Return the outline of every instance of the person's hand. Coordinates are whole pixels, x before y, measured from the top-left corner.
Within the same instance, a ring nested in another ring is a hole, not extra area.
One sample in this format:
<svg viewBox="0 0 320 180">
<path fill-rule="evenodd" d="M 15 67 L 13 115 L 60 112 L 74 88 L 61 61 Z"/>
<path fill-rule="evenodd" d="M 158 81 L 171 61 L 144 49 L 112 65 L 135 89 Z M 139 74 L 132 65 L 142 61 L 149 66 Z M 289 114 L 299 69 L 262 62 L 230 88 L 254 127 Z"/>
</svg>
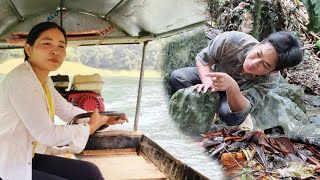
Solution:
<svg viewBox="0 0 320 180">
<path fill-rule="evenodd" d="M 198 93 L 199 92 L 201 91 L 205 93 L 205 91 L 206 93 L 208 89 L 212 89 L 213 87 L 212 83 L 211 78 L 205 78 L 202 83 L 203 84 L 197 84 L 193 86 L 192 86 L 195 90 L 196 88 Z"/>
<path fill-rule="evenodd" d="M 128 121 L 127 117 L 123 116 L 109 116 L 109 118 L 106 124 L 111 125 L 119 124 L 123 124 L 124 122 L 128 122 Z"/>
<path fill-rule="evenodd" d="M 236 82 L 232 77 L 225 73 L 218 72 L 214 72 L 212 73 L 207 73 L 205 76 L 210 78 L 211 80 L 212 85 L 211 90 L 213 92 L 222 91 L 226 91 L 234 87 L 236 87 L 238 86 Z"/>
<path fill-rule="evenodd" d="M 94 133 L 98 128 L 105 124 L 106 124 L 109 119 L 109 117 L 104 115 L 99 114 L 99 113 L 98 109 L 95 109 L 91 115 L 90 120 L 88 123 L 90 127 L 90 135 Z"/>
</svg>

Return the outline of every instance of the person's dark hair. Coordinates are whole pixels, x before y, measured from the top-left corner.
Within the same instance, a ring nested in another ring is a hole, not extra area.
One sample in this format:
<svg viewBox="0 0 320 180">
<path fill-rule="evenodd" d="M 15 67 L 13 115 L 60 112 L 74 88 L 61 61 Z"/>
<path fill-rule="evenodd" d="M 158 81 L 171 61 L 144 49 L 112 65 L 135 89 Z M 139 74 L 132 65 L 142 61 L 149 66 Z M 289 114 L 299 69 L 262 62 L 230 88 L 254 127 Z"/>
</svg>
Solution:
<svg viewBox="0 0 320 180">
<path fill-rule="evenodd" d="M 54 28 L 59 29 L 61 31 L 65 38 L 67 44 L 67 36 L 65 31 L 62 27 L 57 24 L 53 22 L 43 22 L 36 25 L 32 28 L 28 34 L 26 39 L 26 43 L 30 45 L 31 46 L 33 46 L 35 42 L 41 34 L 42 33 L 47 30 Z M 25 61 L 28 60 L 28 56 L 25 50 L 24 51 L 25 57 Z"/>
<path fill-rule="evenodd" d="M 282 32 L 271 33 L 268 37 L 264 39 L 261 43 L 269 43 L 274 47 L 277 52 L 278 56 L 278 62 L 275 70 L 279 70 L 295 66 L 299 64 L 302 61 L 303 57 L 303 52 L 299 41 L 298 38 L 291 33 L 290 32 L 286 32 L 280 31 Z"/>
</svg>

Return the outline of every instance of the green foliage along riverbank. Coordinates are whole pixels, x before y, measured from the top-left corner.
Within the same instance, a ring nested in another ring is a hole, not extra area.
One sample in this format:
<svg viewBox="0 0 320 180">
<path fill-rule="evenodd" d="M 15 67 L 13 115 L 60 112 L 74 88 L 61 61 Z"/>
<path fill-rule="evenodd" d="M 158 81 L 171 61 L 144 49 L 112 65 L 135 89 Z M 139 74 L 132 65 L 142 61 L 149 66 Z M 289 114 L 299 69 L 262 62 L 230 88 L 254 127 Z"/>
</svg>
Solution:
<svg viewBox="0 0 320 180">
<path fill-rule="evenodd" d="M 114 45 L 92 46 L 70 47 L 67 48 L 67 53 L 66 62 L 79 62 L 87 66 L 107 70 L 119 70 L 130 71 L 139 70 L 141 65 L 142 51 L 142 44 L 128 44 L 124 45 Z M 160 50 L 164 41 L 162 40 L 157 40 L 148 44 L 146 52 L 145 67 L 146 70 L 160 70 L 161 58 Z M 0 50 L 0 64 L 10 58 L 20 58 L 23 60 L 24 56 L 23 49 L 11 49 L 7 50 Z"/>
</svg>

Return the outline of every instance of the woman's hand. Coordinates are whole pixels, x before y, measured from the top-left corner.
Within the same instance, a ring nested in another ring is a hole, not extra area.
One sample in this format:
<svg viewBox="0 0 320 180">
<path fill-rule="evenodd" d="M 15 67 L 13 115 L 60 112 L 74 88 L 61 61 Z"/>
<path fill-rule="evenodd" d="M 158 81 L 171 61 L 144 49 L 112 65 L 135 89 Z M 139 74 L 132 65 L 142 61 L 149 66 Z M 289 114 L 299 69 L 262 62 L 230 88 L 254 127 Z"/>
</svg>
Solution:
<svg viewBox="0 0 320 180">
<path fill-rule="evenodd" d="M 236 82 L 232 77 L 225 73 L 218 72 L 214 72 L 212 73 L 208 73 L 204 76 L 211 78 L 211 81 L 212 85 L 211 90 L 212 92 L 221 91 L 227 91 L 235 87 L 239 87 L 238 86 Z"/>
<path fill-rule="evenodd" d="M 124 122 L 128 122 L 128 121 L 127 117 L 123 116 L 109 116 L 109 118 L 106 124 L 111 125 L 119 124 L 123 124 Z"/>
<path fill-rule="evenodd" d="M 99 113 L 98 109 L 95 109 L 92 114 L 88 123 L 90 127 L 90 134 L 92 134 L 99 128 L 103 125 L 107 124 L 108 125 L 123 124 L 124 122 L 128 122 L 128 121 L 127 117 L 123 116 L 107 116 L 99 114 Z"/>
<path fill-rule="evenodd" d="M 98 128 L 105 124 L 106 124 L 109 119 L 109 117 L 104 115 L 100 115 L 98 109 L 95 109 L 92 114 L 90 118 L 90 121 L 88 123 L 90 127 L 90 135 L 94 133 Z"/>
</svg>

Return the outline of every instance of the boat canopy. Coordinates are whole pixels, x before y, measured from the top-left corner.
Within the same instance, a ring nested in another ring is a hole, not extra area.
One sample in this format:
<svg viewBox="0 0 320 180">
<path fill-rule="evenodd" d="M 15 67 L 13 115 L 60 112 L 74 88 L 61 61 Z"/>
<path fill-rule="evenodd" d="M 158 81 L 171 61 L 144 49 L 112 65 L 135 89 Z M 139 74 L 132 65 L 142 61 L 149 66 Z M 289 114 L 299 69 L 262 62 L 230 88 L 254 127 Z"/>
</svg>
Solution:
<svg viewBox="0 0 320 180">
<path fill-rule="evenodd" d="M 206 0 L 51 0 L 47 1 L 41 0 L 0 0 L 0 20 L 1 24 L 0 29 L 0 49 L 4 49 L 23 48 L 28 33 L 33 26 L 41 22 L 49 21 L 54 22 L 62 26 L 66 30 L 68 39 L 68 46 L 85 46 L 115 44 L 124 44 L 143 43 L 143 48 L 136 109 L 134 127 L 134 133 L 138 128 L 138 124 L 144 72 L 144 65 L 146 46 L 148 42 L 158 38 L 166 37 L 193 29 L 204 24 L 205 18 Z"/>
<path fill-rule="evenodd" d="M 25 38 L 28 32 L 35 24 L 46 21 L 50 21 L 55 22 L 64 27 L 67 32 L 69 45 L 95 45 L 127 43 L 139 43 L 156 39 L 157 38 L 165 37 L 202 25 L 205 19 L 206 0 L 52 0 L 48 1 L 30 0 L 0 0 L 0 20 L 1 24 L 0 29 L 0 49 L 21 48 L 25 42 Z"/>
</svg>

